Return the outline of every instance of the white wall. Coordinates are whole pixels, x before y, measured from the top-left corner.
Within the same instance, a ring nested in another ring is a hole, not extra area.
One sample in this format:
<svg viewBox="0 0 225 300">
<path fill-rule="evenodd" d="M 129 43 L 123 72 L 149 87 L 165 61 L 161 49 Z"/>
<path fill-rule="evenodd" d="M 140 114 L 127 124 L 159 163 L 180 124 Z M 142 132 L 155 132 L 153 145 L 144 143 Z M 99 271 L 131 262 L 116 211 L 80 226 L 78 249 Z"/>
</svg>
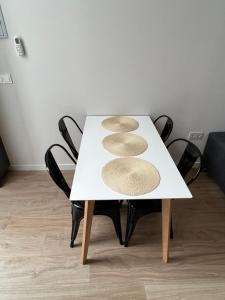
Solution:
<svg viewBox="0 0 225 300">
<path fill-rule="evenodd" d="M 0 132 L 4 140 L 12 164 L 24 168 L 39 168 L 43 163 L 44 151 L 50 143 L 62 141 L 57 129 L 57 121 L 62 114 L 72 114 L 83 126 L 85 114 L 150 114 L 154 117 L 162 113 L 170 114 L 175 123 L 174 136 L 186 137 L 189 130 L 203 130 L 207 137 L 208 131 L 225 130 L 225 0 L 219 0 L 75 0 L 0 0 L 7 25 L 9 39 L 0 41 L 0 73 L 11 72 L 15 85 L 0 86 Z M 16 56 L 12 39 L 13 35 L 19 35 L 23 38 L 28 55 L 25 59 Z M 62 163 L 68 162 L 61 158 Z M 199 147 L 204 146 L 205 141 Z"/>
</svg>

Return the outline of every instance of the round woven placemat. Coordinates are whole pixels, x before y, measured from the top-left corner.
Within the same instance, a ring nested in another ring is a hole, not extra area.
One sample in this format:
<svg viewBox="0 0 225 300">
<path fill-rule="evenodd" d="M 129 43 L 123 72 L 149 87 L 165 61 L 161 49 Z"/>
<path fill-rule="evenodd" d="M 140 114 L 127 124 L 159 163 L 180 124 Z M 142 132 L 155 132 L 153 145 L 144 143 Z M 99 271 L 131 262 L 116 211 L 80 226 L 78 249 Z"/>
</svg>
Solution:
<svg viewBox="0 0 225 300">
<path fill-rule="evenodd" d="M 102 178 L 105 184 L 114 191 L 123 194 L 131 196 L 143 195 L 152 191 L 159 185 L 160 181 L 160 176 L 158 171 L 152 164 L 147 161 L 141 159 L 128 157 L 130 158 L 121 158 L 115 159 L 111 161 L 104 166 L 102 170 Z"/>
<path fill-rule="evenodd" d="M 107 150 L 111 153 L 118 156 L 134 156 L 138 155 L 142 153 L 147 149 L 148 145 L 145 139 L 138 135 L 129 133 L 115 133 L 105 137 L 102 142 L 103 146 Z"/>
<path fill-rule="evenodd" d="M 129 117 L 123 116 L 114 116 L 116 117 L 111 117 L 104 120 L 103 119 L 102 125 L 104 128 L 113 132 L 128 132 L 136 130 L 139 126 L 139 123 L 134 119 Z"/>
</svg>

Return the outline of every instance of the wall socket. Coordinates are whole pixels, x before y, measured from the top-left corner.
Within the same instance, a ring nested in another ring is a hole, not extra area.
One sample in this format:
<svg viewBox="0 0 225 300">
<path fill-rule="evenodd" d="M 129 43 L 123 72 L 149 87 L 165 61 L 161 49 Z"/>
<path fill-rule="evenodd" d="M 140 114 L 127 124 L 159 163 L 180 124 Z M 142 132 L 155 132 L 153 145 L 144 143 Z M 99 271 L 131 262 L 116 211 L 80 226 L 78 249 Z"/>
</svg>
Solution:
<svg viewBox="0 0 225 300">
<path fill-rule="evenodd" d="M 199 141 L 203 139 L 204 135 L 204 133 L 202 132 L 189 132 L 188 137 L 189 140 L 195 141 Z"/>
</svg>

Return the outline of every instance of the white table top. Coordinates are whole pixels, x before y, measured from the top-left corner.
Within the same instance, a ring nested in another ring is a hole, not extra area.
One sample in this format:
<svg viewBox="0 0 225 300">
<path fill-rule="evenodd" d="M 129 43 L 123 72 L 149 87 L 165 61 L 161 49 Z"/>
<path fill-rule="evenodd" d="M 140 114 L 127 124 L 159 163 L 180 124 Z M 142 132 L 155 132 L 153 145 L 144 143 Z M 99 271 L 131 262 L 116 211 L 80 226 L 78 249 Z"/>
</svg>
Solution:
<svg viewBox="0 0 225 300">
<path fill-rule="evenodd" d="M 159 135 L 149 116 L 130 116 L 139 122 L 139 126 L 137 130 L 130 132 L 142 136 L 148 142 L 148 147 L 146 151 L 136 157 L 149 161 L 158 169 L 161 179 L 159 186 L 151 192 L 140 196 L 128 196 L 112 191 L 109 187 L 105 185 L 102 179 L 101 174 L 102 169 L 106 163 L 118 157 L 105 150 L 102 144 L 102 141 L 105 136 L 112 134 L 112 132 L 105 129 L 101 124 L 103 120 L 111 116 L 87 116 L 86 120 L 76 169 L 70 196 L 70 200 L 110 200 L 114 199 L 118 200 L 135 199 L 158 199 L 191 198 L 192 196 L 190 192 Z"/>
</svg>

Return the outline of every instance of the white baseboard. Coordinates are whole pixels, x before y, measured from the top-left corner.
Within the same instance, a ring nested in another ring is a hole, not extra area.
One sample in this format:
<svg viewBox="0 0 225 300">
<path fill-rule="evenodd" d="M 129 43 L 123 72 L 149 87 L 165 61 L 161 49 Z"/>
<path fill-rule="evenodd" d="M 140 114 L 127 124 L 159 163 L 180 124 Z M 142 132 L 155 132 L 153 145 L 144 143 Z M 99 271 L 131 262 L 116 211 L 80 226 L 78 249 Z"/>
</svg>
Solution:
<svg viewBox="0 0 225 300">
<path fill-rule="evenodd" d="M 45 164 L 12 164 L 9 169 L 13 171 L 37 171 L 46 170 L 46 168 Z M 73 170 L 75 169 L 74 164 L 59 164 L 59 168 L 62 170 Z"/>
</svg>

